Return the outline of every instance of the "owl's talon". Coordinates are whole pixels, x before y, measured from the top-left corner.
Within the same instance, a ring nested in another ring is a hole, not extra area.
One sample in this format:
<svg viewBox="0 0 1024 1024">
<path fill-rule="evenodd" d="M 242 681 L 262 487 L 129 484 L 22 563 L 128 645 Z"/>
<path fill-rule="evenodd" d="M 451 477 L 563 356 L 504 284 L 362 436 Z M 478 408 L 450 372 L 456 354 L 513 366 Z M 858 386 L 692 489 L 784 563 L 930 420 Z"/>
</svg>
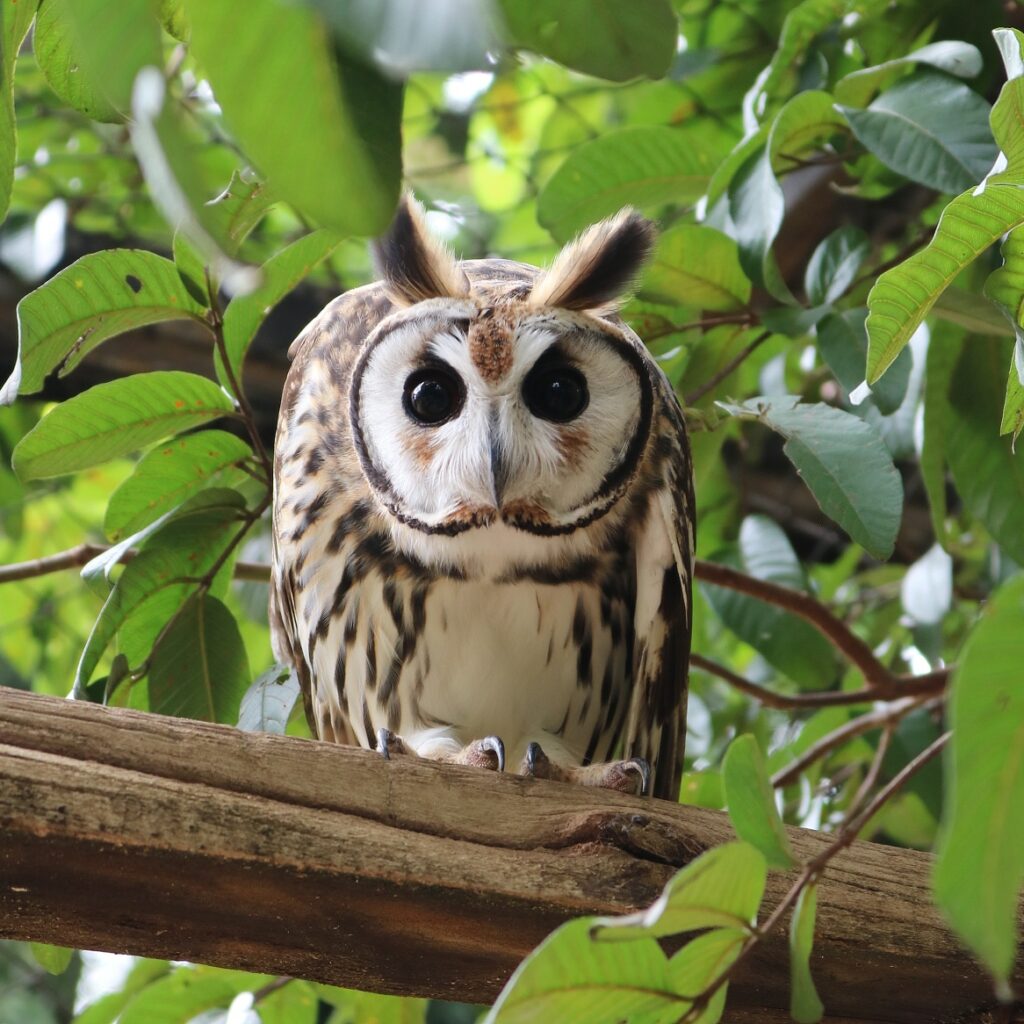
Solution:
<svg viewBox="0 0 1024 1024">
<path fill-rule="evenodd" d="M 386 727 L 382 727 L 377 730 L 376 741 L 376 748 L 385 760 L 390 760 L 392 753 L 400 755 L 410 753 L 403 740 Z"/>
<path fill-rule="evenodd" d="M 528 777 L 541 778 L 546 778 L 550 776 L 551 762 L 538 742 L 531 742 L 527 747 L 522 768 L 520 774 Z"/>
<path fill-rule="evenodd" d="M 452 760 L 456 763 L 474 766 L 490 770 L 504 771 L 505 765 L 505 750 L 503 742 L 499 737 L 492 735 L 468 743 Z"/>
<path fill-rule="evenodd" d="M 629 766 L 633 766 L 640 776 L 641 782 L 640 796 L 647 796 L 650 791 L 650 781 L 651 771 L 649 762 L 643 758 L 638 757 L 630 760 L 624 767 L 628 770 Z"/>
<path fill-rule="evenodd" d="M 504 772 L 506 761 L 505 750 L 503 742 L 499 737 L 491 735 L 484 738 L 479 742 L 485 750 L 493 752 L 497 760 L 497 772 Z"/>
</svg>

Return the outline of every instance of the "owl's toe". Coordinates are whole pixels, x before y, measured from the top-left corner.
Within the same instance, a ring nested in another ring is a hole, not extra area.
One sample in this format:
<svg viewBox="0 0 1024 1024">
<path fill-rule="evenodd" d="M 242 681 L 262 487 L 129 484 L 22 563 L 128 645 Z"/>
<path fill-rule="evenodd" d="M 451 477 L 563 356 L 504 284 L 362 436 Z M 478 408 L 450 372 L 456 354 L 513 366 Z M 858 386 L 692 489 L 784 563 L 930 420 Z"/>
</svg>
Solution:
<svg viewBox="0 0 1024 1024">
<path fill-rule="evenodd" d="M 455 762 L 503 772 L 505 768 L 505 750 L 503 742 L 499 737 L 491 735 L 468 743 L 456 758 Z"/>
<path fill-rule="evenodd" d="M 651 771 L 649 763 L 646 759 L 637 757 L 630 759 L 596 764 L 571 770 L 571 780 L 579 784 L 598 787 L 641 796 L 646 795 L 650 792 Z"/>
<path fill-rule="evenodd" d="M 385 760 L 389 760 L 393 754 L 402 755 L 410 753 L 408 746 L 402 739 L 385 726 L 377 730 L 376 748 Z"/>
</svg>

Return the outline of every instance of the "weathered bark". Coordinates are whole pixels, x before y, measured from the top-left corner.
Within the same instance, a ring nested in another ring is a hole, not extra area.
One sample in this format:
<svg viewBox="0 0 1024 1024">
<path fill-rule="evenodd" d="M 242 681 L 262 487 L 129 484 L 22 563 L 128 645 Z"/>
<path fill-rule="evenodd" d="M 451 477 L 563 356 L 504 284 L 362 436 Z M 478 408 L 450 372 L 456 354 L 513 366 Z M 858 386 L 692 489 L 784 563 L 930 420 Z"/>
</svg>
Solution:
<svg viewBox="0 0 1024 1024">
<path fill-rule="evenodd" d="M 0 936 L 183 959 L 294 975 L 366 989 L 476 1001 L 491 1000 L 522 957 L 559 923 L 578 914 L 629 912 L 650 903 L 676 868 L 732 835 L 722 813 L 407 759 L 385 762 L 370 752 L 0 690 Z M 813 968 L 831 1021 L 929 1022 L 968 1018 L 991 1000 L 991 985 L 953 938 L 930 903 L 927 855 L 859 842 L 836 858 L 821 886 Z M 789 989 L 785 938 L 766 942 L 730 990 L 730 1020 L 784 1021 Z M 819 851 L 828 838 L 793 828 L 793 844 L 805 858 Z M 777 902 L 791 879 L 773 874 L 766 903 Z"/>
</svg>

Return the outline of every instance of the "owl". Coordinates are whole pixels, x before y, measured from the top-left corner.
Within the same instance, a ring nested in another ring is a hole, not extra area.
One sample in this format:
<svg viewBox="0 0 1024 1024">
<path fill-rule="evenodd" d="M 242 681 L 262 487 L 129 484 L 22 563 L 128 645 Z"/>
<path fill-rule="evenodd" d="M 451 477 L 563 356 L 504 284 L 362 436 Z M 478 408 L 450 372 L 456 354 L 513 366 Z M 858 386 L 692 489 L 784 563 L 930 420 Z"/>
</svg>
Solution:
<svg viewBox="0 0 1024 1024">
<path fill-rule="evenodd" d="M 321 739 L 376 748 L 386 757 L 406 755 L 671 798 L 678 794 L 685 733 L 694 520 L 691 462 L 681 410 L 671 387 L 641 342 L 614 312 L 651 251 L 655 229 L 630 208 L 584 232 L 545 269 L 500 259 L 458 261 L 427 232 L 421 207 L 407 196 L 386 236 L 373 246 L 381 281 L 347 292 L 329 304 L 292 344 L 276 443 L 271 622 L 275 654 L 297 670 L 312 731 Z"/>
</svg>

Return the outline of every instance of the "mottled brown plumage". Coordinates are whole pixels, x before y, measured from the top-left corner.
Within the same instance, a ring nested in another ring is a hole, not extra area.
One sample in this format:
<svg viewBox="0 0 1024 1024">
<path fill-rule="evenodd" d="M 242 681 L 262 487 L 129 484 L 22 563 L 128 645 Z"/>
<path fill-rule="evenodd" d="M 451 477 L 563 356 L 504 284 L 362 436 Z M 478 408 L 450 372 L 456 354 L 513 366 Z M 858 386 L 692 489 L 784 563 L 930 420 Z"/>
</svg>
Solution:
<svg viewBox="0 0 1024 1024">
<path fill-rule="evenodd" d="M 321 738 L 495 768 L 504 762 L 526 773 L 632 790 L 643 775 L 636 758 L 650 762 L 657 796 L 677 794 L 684 742 L 693 529 L 691 470 L 681 412 L 670 387 L 636 335 L 610 311 L 617 294 L 632 279 L 651 244 L 651 226 L 629 210 L 589 231 L 547 271 L 504 260 L 456 261 L 426 237 L 416 208 L 406 205 L 377 254 L 386 281 L 348 292 L 331 303 L 293 344 L 278 433 L 275 470 L 272 629 L 277 656 L 296 665 L 313 729 Z"/>
</svg>

